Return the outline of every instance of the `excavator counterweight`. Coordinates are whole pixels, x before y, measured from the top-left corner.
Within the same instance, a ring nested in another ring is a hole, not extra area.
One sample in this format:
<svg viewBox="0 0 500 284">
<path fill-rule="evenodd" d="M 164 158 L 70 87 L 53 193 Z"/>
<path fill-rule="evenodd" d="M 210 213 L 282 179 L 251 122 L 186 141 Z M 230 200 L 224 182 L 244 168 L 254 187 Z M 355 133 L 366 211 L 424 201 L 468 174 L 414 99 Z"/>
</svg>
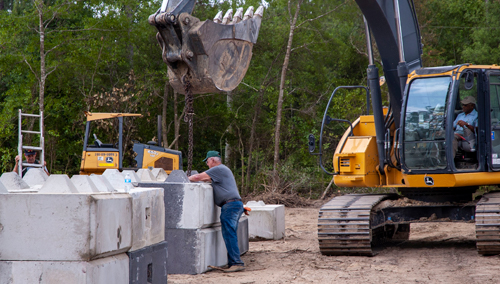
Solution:
<svg viewBox="0 0 500 284">
<path fill-rule="evenodd" d="M 229 9 L 223 18 L 220 11 L 213 20 L 202 21 L 191 15 L 195 1 L 191 0 L 170 1 L 165 0 L 161 8 L 154 14 L 149 17 L 149 23 L 157 28 L 158 32 L 156 36 L 162 51 L 162 59 L 168 66 L 168 76 L 171 84 L 175 91 L 182 94 L 186 93 L 185 86 L 189 83 L 191 94 L 213 93 L 222 91 L 227 92 L 235 89 L 242 80 L 248 69 L 252 55 L 252 49 L 257 40 L 263 12 L 263 6 L 259 7 L 254 14 L 253 7 L 249 7 L 243 16 L 243 9 L 239 7 L 233 18 L 232 9 Z"/>
</svg>

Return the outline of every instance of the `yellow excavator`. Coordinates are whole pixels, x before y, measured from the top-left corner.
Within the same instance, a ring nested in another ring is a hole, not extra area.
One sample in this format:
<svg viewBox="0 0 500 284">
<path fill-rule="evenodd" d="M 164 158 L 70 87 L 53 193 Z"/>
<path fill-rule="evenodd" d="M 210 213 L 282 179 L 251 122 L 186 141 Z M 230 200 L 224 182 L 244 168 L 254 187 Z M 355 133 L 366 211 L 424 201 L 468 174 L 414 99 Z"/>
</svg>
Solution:
<svg viewBox="0 0 500 284">
<path fill-rule="evenodd" d="M 101 174 L 107 169 L 114 169 L 123 170 L 123 117 L 135 117 L 142 116 L 141 114 L 121 113 L 100 113 L 84 112 L 87 119 L 82 157 L 80 172 L 81 175 Z M 129 169 L 150 168 L 148 167 L 158 168 L 162 168 L 169 174 L 174 170 L 182 169 L 182 153 L 179 151 L 168 149 L 161 146 L 161 117 L 158 118 L 158 142 L 149 142 L 145 144 L 134 140 L 133 150 L 135 153 L 135 159 L 136 163 L 135 167 Z M 119 130 L 118 143 L 111 144 L 101 142 L 95 134 L 93 134 L 94 139 L 94 143 L 89 143 L 91 125 L 93 121 L 104 119 L 118 119 L 119 125 Z"/>
<path fill-rule="evenodd" d="M 333 177 L 335 184 L 340 187 L 366 187 L 395 188 L 399 194 L 350 194 L 333 198 L 319 210 L 318 235 L 320 250 L 324 255 L 374 255 L 374 245 L 383 241 L 409 239 L 411 223 L 452 221 L 475 223 L 477 250 L 480 255 L 500 254 L 500 192 L 490 192 L 482 194 L 476 190 L 481 186 L 500 184 L 500 67 L 496 65 L 480 65 L 466 64 L 426 68 L 422 67 L 420 34 L 413 0 L 355 0 L 364 15 L 369 58 L 368 75 L 368 87 L 358 86 L 342 86 L 335 89 L 325 110 L 320 133 L 318 153 L 314 153 L 316 141 L 313 135 L 309 135 L 309 152 L 318 156 L 322 169 Z M 373 113 L 361 116 L 354 122 L 333 118 L 328 115 L 328 109 L 333 98 L 340 90 L 360 88 L 370 94 Z M 347 129 L 337 145 L 333 159 L 333 171 L 326 169 L 322 160 L 323 150 L 322 146 L 327 124 L 333 122 L 346 123 Z M 390 104 L 387 109 L 382 105 L 379 71 L 374 64 L 371 39 L 375 39 L 383 64 L 383 71 L 389 94 Z M 456 133 L 469 127 L 473 134 L 468 140 Z M 459 121 L 472 113 L 477 116 L 471 123 Z M 468 147 L 456 147 L 457 143 L 467 143 Z"/>
</svg>

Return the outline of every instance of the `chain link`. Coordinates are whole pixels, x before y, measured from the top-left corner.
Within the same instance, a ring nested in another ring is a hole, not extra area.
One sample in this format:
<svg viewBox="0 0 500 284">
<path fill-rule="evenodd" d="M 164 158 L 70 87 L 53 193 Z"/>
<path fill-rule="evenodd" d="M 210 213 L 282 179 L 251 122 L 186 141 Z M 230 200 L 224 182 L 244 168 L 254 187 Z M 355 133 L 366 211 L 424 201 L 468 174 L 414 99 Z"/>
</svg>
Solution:
<svg viewBox="0 0 500 284">
<path fill-rule="evenodd" d="M 185 93 L 185 103 L 186 113 L 184 119 L 184 121 L 188 123 L 188 163 L 186 172 L 187 176 L 191 176 L 192 165 L 193 155 L 193 116 L 194 116 L 193 101 L 194 100 L 192 92 L 192 86 L 189 79 L 189 73 L 183 76 L 183 81 Z"/>
</svg>

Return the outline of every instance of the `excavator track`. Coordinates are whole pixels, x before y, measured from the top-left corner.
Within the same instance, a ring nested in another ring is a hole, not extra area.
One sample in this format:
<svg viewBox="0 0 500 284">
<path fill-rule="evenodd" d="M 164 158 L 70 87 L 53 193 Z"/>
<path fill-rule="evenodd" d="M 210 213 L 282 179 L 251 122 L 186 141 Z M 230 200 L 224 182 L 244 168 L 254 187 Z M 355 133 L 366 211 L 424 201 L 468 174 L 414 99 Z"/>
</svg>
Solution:
<svg viewBox="0 0 500 284">
<path fill-rule="evenodd" d="M 476 244 L 478 253 L 482 255 L 491 255 L 500 253 L 500 192 L 486 193 L 477 204 L 476 207 L 475 221 L 476 231 Z"/>
<path fill-rule="evenodd" d="M 374 195 L 352 194 L 333 198 L 320 209 L 318 221 L 318 237 L 320 250 L 323 255 L 359 255 L 370 256 L 374 255 L 372 248 L 372 241 L 377 237 L 373 230 L 376 228 L 371 228 L 371 212 L 373 207 L 383 200 L 392 196 L 390 195 Z"/>
</svg>

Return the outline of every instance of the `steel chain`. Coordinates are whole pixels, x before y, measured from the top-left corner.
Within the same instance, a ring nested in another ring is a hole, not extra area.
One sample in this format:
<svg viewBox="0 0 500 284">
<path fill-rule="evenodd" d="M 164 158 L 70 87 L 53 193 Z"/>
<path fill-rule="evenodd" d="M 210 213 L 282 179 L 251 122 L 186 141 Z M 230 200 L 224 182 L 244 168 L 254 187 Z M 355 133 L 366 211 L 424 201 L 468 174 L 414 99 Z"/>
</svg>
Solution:
<svg viewBox="0 0 500 284">
<path fill-rule="evenodd" d="M 187 176 L 191 176 L 192 165 L 193 155 L 193 116 L 194 116 L 193 101 L 192 86 L 189 80 L 189 73 L 183 77 L 183 81 L 185 92 L 185 103 L 186 113 L 184 119 L 184 121 L 188 123 L 188 159 L 187 170 L 186 172 Z"/>
</svg>

